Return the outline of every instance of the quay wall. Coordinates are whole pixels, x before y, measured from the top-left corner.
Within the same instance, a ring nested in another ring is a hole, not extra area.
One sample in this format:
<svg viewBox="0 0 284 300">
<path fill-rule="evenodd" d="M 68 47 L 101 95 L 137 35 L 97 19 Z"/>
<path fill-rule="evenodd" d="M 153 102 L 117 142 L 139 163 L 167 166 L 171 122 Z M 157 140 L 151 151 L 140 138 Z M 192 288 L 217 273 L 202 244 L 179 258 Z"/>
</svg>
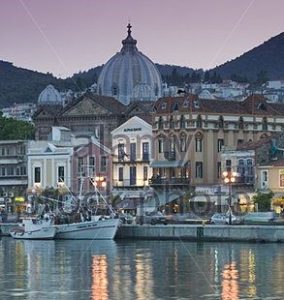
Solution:
<svg viewBox="0 0 284 300">
<path fill-rule="evenodd" d="M 116 237 L 118 239 L 146 239 L 169 240 L 173 239 L 177 240 L 210 241 L 232 241 L 255 242 L 284 242 L 284 225 L 206 225 L 180 225 L 182 224 L 174 225 L 164 225 L 124 225 L 120 227 Z"/>
</svg>

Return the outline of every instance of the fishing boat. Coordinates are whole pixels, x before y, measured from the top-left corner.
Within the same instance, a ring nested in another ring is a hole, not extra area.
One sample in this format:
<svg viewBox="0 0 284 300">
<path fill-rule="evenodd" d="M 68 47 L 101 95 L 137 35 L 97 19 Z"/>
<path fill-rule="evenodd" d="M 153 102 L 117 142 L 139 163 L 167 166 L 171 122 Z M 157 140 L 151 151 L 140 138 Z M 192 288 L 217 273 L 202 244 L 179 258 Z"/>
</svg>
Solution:
<svg viewBox="0 0 284 300">
<path fill-rule="evenodd" d="M 15 239 L 34 239 L 32 240 L 38 239 L 42 240 L 47 239 L 54 239 L 56 232 L 56 228 L 54 225 L 54 220 L 53 216 L 47 214 L 42 217 L 28 217 L 22 220 L 22 222 L 15 227 L 10 230 L 10 235 Z"/>
<path fill-rule="evenodd" d="M 90 221 L 84 221 L 76 223 L 64 224 L 55 225 L 56 229 L 56 233 L 55 238 L 58 239 L 114 239 L 119 226 L 121 225 L 120 219 L 116 218 L 101 216 L 93 216 Z"/>
<path fill-rule="evenodd" d="M 91 177 L 81 178 L 81 183 L 79 196 L 75 200 L 73 199 L 74 202 L 78 201 L 77 211 L 69 214 L 62 218 L 64 221 L 59 223 L 55 222 L 56 232 L 55 239 L 90 239 L 94 240 L 109 239 L 114 239 L 119 227 L 121 224 L 121 220 L 116 215 L 106 200 L 96 187 Z M 82 198 L 82 190 L 83 182 L 87 179 L 94 185 L 94 190 L 88 199 Z M 69 191 L 72 198 L 73 196 L 72 191 Z M 92 205 L 89 200 L 87 200 L 92 198 Z M 108 214 L 102 213 L 103 211 L 108 212 Z M 77 216 L 76 221 L 74 220 L 74 216 Z M 105 210 L 100 209 L 103 206 Z"/>
</svg>

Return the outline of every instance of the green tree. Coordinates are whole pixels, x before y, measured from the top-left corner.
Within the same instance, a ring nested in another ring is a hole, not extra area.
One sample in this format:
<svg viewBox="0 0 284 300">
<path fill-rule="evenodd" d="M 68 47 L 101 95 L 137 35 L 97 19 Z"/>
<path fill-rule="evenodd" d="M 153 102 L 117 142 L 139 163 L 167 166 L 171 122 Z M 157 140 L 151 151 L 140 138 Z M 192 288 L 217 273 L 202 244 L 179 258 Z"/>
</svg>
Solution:
<svg viewBox="0 0 284 300">
<path fill-rule="evenodd" d="M 28 122 L 16 120 L 12 118 L 8 118 L 0 116 L 0 140 L 24 140 L 33 139 L 34 137 L 34 132 L 35 130 L 34 125 Z"/>
<path fill-rule="evenodd" d="M 262 193 L 258 192 L 253 198 L 254 204 L 257 204 L 259 212 L 260 211 L 269 211 L 271 209 L 271 205 L 272 197 L 274 196 L 273 192 L 266 193 Z"/>
</svg>

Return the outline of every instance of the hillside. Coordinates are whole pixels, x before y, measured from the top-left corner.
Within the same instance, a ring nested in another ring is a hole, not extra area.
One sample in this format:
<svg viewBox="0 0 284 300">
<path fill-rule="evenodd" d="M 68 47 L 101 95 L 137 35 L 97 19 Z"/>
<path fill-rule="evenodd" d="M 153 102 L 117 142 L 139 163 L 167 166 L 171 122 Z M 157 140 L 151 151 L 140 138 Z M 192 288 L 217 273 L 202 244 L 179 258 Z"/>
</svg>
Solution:
<svg viewBox="0 0 284 300">
<path fill-rule="evenodd" d="M 281 33 L 237 58 L 227 62 L 205 73 L 205 76 L 202 69 L 194 70 L 192 68 L 170 65 L 164 65 L 156 64 L 162 76 L 162 80 L 172 85 L 176 85 L 180 86 L 185 83 L 198 82 L 204 77 L 206 78 L 209 72 L 212 79 L 213 74 L 220 76 L 224 79 L 231 79 L 262 83 L 266 80 L 284 79 L 284 33 Z M 10 106 L 14 103 L 32 102 L 36 102 L 39 94 L 48 84 L 52 84 L 61 91 L 72 89 L 73 91 L 84 90 L 96 82 L 103 66 L 98 66 L 86 71 L 74 74 L 72 77 L 65 79 L 59 79 L 48 73 L 46 74 L 17 67 L 11 63 L 0 60 L 0 107 Z"/>
<path fill-rule="evenodd" d="M 66 88 L 70 88 L 75 86 L 73 82 L 69 79 L 65 80 L 55 78 L 52 74 L 46 74 L 17 67 L 15 67 L 11 62 L 0 61 L 0 107 L 10 106 L 14 103 L 36 102 L 39 94 L 48 84 L 52 84 L 59 89 L 63 90 Z"/>
<path fill-rule="evenodd" d="M 254 81 L 261 77 L 271 80 L 284 79 L 284 33 L 281 33 L 265 42 L 259 46 L 254 48 L 240 56 L 217 67 L 211 70 L 210 69 L 210 73 L 215 71 L 220 74 L 223 79 L 230 79 L 232 75 L 236 75 L 242 77 L 246 77 L 250 81 Z"/>
</svg>

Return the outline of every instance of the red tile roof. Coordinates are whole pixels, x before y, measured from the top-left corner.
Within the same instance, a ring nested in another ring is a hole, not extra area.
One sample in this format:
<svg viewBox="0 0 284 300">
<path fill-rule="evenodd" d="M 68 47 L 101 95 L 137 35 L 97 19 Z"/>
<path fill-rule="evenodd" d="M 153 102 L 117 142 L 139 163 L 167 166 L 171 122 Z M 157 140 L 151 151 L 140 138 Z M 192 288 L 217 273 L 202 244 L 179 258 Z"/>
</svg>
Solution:
<svg viewBox="0 0 284 300">
<path fill-rule="evenodd" d="M 284 104 L 277 104 L 267 103 L 265 97 L 261 95 L 252 95 L 247 98 L 243 101 L 214 100 L 199 99 L 197 95 L 188 94 L 190 95 L 178 97 L 169 97 L 161 98 L 157 100 L 154 106 L 154 110 L 158 114 L 168 114 L 173 112 L 176 110 L 182 113 L 194 112 L 201 113 L 231 114 L 244 115 L 256 115 L 265 116 L 284 115 Z"/>
</svg>

